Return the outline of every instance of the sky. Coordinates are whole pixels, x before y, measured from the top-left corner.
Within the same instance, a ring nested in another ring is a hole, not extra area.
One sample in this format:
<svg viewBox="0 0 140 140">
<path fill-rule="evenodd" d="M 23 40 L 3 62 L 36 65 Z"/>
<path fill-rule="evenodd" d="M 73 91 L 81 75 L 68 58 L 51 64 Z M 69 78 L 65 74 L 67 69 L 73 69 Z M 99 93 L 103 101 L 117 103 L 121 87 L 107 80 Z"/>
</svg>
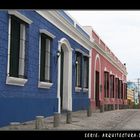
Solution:
<svg viewBox="0 0 140 140">
<path fill-rule="evenodd" d="M 95 31 L 105 43 L 118 58 L 122 63 L 126 63 L 127 70 L 128 74 L 127 76 L 127 80 L 131 80 L 134 81 L 138 78 L 140 78 L 140 11 L 123 11 L 114 11 L 116 10 L 111 11 L 107 11 L 99 10 L 95 11 L 91 10 L 85 10 L 81 11 L 79 10 L 75 11 L 69 10 L 67 12 L 82 26 L 83 26 L 87 25 L 92 26 Z"/>
</svg>

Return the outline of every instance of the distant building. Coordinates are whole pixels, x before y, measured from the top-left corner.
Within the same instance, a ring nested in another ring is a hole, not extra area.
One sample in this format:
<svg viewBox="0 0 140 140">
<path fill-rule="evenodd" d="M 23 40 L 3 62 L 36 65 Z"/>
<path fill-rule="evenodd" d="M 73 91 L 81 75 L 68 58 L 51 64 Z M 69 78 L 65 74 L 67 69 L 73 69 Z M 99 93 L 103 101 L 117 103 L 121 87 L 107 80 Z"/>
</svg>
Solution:
<svg viewBox="0 0 140 140">
<path fill-rule="evenodd" d="M 132 93 L 133 91 L 133 97 L 134 95 L 133 99 L 134 97 L 134 104 L 139 104 L 138 92 L 138 88 L 136 84 L 133 82 L 129 81 L 128 83 L 127 81 L 127 88 L 128 90 L 126 91 L 130 91 L 128 93 L 129 95 L 131 89 Z M 129 97 L 130 95 L 127 96 Z"/>
<path fill-rule="evenodd" d="M 134 104 L 134 93 L 132 89 L 128 88 L 127 89 L 127 95 L 128 105 L 131 106 Z"/>
</svg>

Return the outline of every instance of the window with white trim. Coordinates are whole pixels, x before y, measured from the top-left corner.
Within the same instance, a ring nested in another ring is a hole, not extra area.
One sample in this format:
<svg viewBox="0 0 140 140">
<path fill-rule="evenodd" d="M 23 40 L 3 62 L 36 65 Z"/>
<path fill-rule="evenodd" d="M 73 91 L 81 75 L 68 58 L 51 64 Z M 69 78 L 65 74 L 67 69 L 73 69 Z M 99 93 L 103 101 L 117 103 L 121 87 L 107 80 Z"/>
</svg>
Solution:
<svg viewBox="0 0 140 140">
<path fill-rule="evenodd" d="M 123 87 L 122 80 L 120 80 L 120 99 L 124 98 L 123 97 Z"/>
<path fill-rule="evenodd" d="M 89 72 L 89 57 L 85 56 L 82 58 L 84 58 L 83 61 L 84 59 L 84 64 L 83 77 L 83 86 L 84 88 L 88 88 Z"/>
<path fill-rule="evenodd" d="M 124 99 L 124 84 L 121 80 L 122 85 L 121 90 L 122 96 L 121 94 L 121 99 Z"/>
<path fill-rule="evenodd" d="M 104 94 L 105 98 L 109 98 L 109 72 L 104 72 Z"/>
<path fill-rule="evenodd" d="M 8 54 L 10 59 L 9 66 L 9 71 L 8 75 L 11 77 L 22 78 L 26 78 L 25 73 L 25 57 L 26 41 L 26 23 L 14 16 L 11 16 L 10 21 L 11 19 L 10 28 L 11 28 L 10 33 L 10 53 Z"/>
<path fill-rule="evenodd" d="M 118 98 L 118 94 L 119 90 L 118 87 L 119 79 L 117 78 L 115 78 L 115 89 L 116 97 L 115 95 L 116 99 Z"/>
<path fill-rule="evenodd" d="M 120 85 L 120 80 L 118 78 L 118 99 L 120 99 L 120 90 L 121 92 L 120 88 L 121 90 Z"/>
<path fill-rule="evenodd" d="M 76 87 L 82 87 L 82 54 L 80 52 L 76 52 Z"/>
<path fill-rule="evenodd" d="M 110 98 L 114 98 L 114 75 L 110 75 Z"/>
<path fill-rule="evenodd" d="M 51 78 L 50 74 L 51 68 L 50 60 L 51 56 L 51 49 L 50 51 L 51 47 L 50 49 L 52 39 L 50 37 L 43 33 L 41 33 L 41 41 L 40 56 L 40 81 L 43 82 L 51 82 Z"/>
</svg>

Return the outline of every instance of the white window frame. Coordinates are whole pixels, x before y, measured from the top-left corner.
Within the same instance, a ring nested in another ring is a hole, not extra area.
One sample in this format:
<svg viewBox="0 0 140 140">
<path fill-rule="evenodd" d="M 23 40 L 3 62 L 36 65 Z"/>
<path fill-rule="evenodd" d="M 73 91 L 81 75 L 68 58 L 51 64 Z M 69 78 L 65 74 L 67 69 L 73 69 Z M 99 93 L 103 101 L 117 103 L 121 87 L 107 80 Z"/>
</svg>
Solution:
<svg viewBox="0 0 140 140">
<path fill-rule="evenodd" d="M 10 40 L 11 24 L 11 17 L 9 17 L 9 24 L 8 39 L 8 58 L 7 67 L 7 71 L 6 84 L 11 85 L 22 86 L 26 85 L 24 84 L 29 80 L 25 79 L 16 77 L 13 77 L 9 76 L 10 60 Z M 30 24 L 33 22 L 25 16 L 18 12 L 14 10 L 9 10 L 8 13 L 9 15 L 13 15 L 25 22 L 29 24 Z M 19 73 L 22 74 L 24 73 L 24 62 L 22 67 L 20 64 L 19 69 Z M 24 56 L 23 57 L 25 56 L 25 52 L 23 50 L 22 53 L 20 51 L 20 56 Z M 22 34 L 23 36 L 21 37 L 25 38 L 25 32 L 23 32 Z M 19 29 L 25 31 L 25 26 L 23 26 L 24 27 Z M 22 44 L 21 43 L 20 41 L 20 44 L 21 45 L 24 45 Z M 22 24 L 20 25 L 22 26 Z"/>
<path fill-rule="evenodd" d="M 86 85 L 88 81 L 89 83 L 89 73 L 88 75 L 89 71 L 89 56 L 85 55 L 83 56 L 88 58 L 88 64 L 87 62 L 88 66 L 87 64 L 88 68 L 88 73 L 87 74 L 88 78 L 87 81 L 85 80 L 86 78 L 84 76 L 83 81 L 83 91 L 86 92 L 88 91 L 89 85 L 88 83 L 88 87 L 84 87 L 85 81 L 86 81 Z M 85 62 L 84 65 L 84 73 L 82 74 L 85 74 Z M 84 58 L 83 57 L 83 59 L 84 59 Z"/>
<path fill-rule="evenodd" d="M 20 19 L 28 24 L 31 24 L 32 22 L 32 20 L 31 20 L 17 11 L 15 10 L 8 10 L 8 14 L 11 15 L 13 15 Z"/>
<path fill-rule="evenodd" d="M 83 88 L 83 92 L 88 92 L 90 90 L 87 88 Z"/>
<path fill-rule="evenodd" d="M 20 57 L 19 62 L 19 73 L 17 74 L 21 75 L 25 75 L 24 74 L 25 69 L 24 71 L 25 64 L 25 60 L 24 62 L 25 56 L 25 46 L 26 48 L 24 40 L 26 39 L 26 28 L 24 24 L 20 24 L 20 46 L 19 59 Z"/>
<path fill-rule="evenodd" d="M 87 58 L 90 59 L 90 55 L 86 54 L 86 53 L 79 49 L 75 49 L 75 51 L 81 53 L 81 55 L 85 56 L 83 57 L 89 57 Z M 79 87 L 75 86 L 75 92 L 81 92 L 82 88 L 82 86 L 85 86 L 84 85 L 84 83 L 82 83 L 83 85 L 81 85 L 81 87 Z M 89 78 L 91 77 L 88 77 L 88 83 L 89 81 L 88 86 L 88 88 L 85 87 L 83 87 L 83 92 L 88 92 L 89 91 L 89 85 L 90 83 Z M 89 60 L 87 61 L 89 62 L 91 61 Z M 90 67 L 90 63 L 88 64 Z M 90 68 L 89 69 L 90 71 Z M 77 75 L 76 74 L 76 76 L 77 76 Z M 89 76 L 89 75 L 88 74 L 88 76 Z M 77 81 L 76 80 L 76 82 L 77 82 Z"/>
<path fill-rule="evenodd" d="M 79 70 L 79 68 L 78 70 L 79 66 L 78 62 L 76 59 L 77 62 L 75 65 L 76 65 L 76 74 L 77 72 L 76 77 L 76 85 L 75 85 L 77 93 L 78 92 L 80 92 L 82 88 L 82 81 L 81 82 L 82 78 L 82 77 L 77 77 L 79 76 L 79 72 L 78 74 Z M 82 63 L 81 61 L 80 70 L 80 76 L 81 76 L 81 72 L 82 70 L 81 67 Z M 77 78 L 80 78 L 80 83 L 81 85 L 79 86 L 77 85 L 79 81 L 79 79 Z M 81 60 L 82 58 L 82 53 L 78 51 L 75 52 L 78 53 L 77 52 L 81 54 Z M 77 55 L 76 54 L 76 58 L 77 59 Z M 78 68 L 77 69 L 77 67 L 78 67 Z"/>
<path fill-rule="evenodd" d="M 75 87 L 75 92 L 81 92 L 82 88 L 83 87 Z"/>
<path fill-rule="evenodd" d="M 39 38 L 39 75 L 38 80 L 39 78 L 38 84 L 38 88 L 42 88 L 49 89 L 52 87 L 53 83 L 49 82 L 46 82 L 40 81 L 40 66 L 41 52 L 41 34 L 43 33 L 52 38 L 53 39 L 56 37 L 51 33 L 49 32 L 45 29 L 40 29 L 39 32 L 40 33 Z M 50 44 L 50 48 L 51 50 L 51 46 Z"/>
</svg>

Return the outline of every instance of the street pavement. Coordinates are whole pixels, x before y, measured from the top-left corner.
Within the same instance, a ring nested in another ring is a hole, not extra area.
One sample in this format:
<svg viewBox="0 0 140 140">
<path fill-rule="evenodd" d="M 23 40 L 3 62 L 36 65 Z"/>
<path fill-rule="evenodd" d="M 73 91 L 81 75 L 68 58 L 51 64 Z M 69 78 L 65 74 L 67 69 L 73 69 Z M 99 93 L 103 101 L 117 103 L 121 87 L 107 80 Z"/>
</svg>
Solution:
<svg viewBox="0 0 140 140">
<path fill-rule="evenodd" d="M 60 118 L 60 123 L 58 127 L 54 127 L 53 124 L 53 117 L 54 116 L 45 118 L 45 120 L 43 126 L 45 126 L 41 129 L 39 130 L 46 130 L 44 131 L 51 130 L 140 130 L 140 109 L 121 109 L 123 110 L 118 110 L 108 111 L 101 113 L 100 112 L 100 111 L 93 112 L 91 117 L 87 117 L 87 111 L 85 110 L 74 112 L 72 112 L 72 122 L 71 124 L 67 124 L 66 121 L 66 114 L 62 114 Z M 15 130 L 36 130 L 35 127 L 35 120 L 33 121 L 25 122 L 20 124 L 20 126 Z M 1 127 L 0 130 L 11 130 L 11 127 L 9 126 L 4 126 L 6 127 Z"/>
</svg>

